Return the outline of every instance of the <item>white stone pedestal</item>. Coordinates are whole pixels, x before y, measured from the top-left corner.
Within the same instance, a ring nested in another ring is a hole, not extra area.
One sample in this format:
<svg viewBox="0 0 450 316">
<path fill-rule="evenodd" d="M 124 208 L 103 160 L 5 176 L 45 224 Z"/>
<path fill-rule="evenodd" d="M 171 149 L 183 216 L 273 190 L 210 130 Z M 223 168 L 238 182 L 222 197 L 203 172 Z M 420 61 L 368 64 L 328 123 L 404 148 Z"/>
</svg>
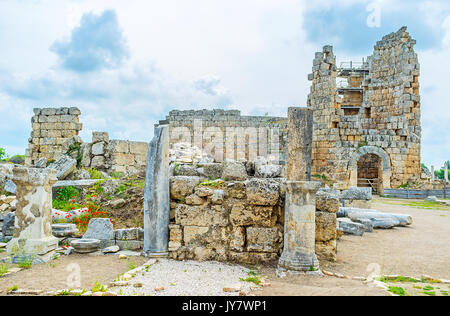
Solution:
<svg viewBox="0 0 450 316">
<path fill-rule="evenodd" d="M 33 257 L 35 262 L 47 261 L 52 258 L 54 252 L 58 246 L 58 239 L 52 235 L 51 219 L 52 201 L 52 185 L 57 181 L 56 176 L 56 171 L 51 169 L 28 168 L 16 165 L 13 169 L 13 175 L 12 179 L 17 186 L 16 196 L 18 201 L 15 213 L 15 223 L 13 239 L 7 244 L 7 251 L 9 255 L 13 257 L 13 261 L 17 261 L 17 257 Z"/>
</svg>

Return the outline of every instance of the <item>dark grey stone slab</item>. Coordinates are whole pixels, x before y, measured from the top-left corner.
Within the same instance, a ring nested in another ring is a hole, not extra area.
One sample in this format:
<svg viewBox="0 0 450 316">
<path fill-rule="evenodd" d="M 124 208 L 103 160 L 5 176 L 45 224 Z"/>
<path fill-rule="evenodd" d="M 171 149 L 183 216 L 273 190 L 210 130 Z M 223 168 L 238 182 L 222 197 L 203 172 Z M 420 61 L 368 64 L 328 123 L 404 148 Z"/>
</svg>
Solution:
<svg viewBox="0 0 450 316">
<path fill-rule="evenodd" d="M 149 145 L 144 196 L 144 247 L 143 251 L 144 255 L 152 257 L 155 256 L 165 256 L 168 252 L 168 247 L 170 212 L 169 170 L 169 129 L 168 125 L 155 127 L 154 137 Z"/>
</svg>

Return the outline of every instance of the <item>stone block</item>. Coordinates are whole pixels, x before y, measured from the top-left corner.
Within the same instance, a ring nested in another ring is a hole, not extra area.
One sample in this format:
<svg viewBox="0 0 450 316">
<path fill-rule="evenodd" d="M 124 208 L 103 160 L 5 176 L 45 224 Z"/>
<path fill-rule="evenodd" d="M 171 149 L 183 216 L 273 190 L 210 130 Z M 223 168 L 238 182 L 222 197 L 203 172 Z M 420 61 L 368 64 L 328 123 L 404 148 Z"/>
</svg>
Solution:
<svg viewBox="0 0 450 316">
<path fill-rule="evenodd" d="M 92 155 L 97 156 L 104 155 L 105 153 L 105 143 L 103 142 L 93 143 L 91 151 Z"/>
<path fill-rule="evenodd" d="M 315 237 L 316 241 L 320 241 L 323 242 L 331 240 L 336 239 L 336 231 L 337 219 L 335 213 L 321 212 L 315 212 L 316 219 L 315 217 L 316 228 Z"/>
<path fill-rule="evenodd" d="M 170 194 L 172 199 L 179 200 L 185 199 L 185 197 L 192 194 L 196 185 L 200 183 L 200 178 L 198 177 L 175 176 L 170 178 Z"/>
<path fill-rule="evenodd" d="M 186 197 L 185 202 L 188 205 L 202 205 L 206 203 L 206 200 L 202 198 L 195 194 L 193 194 Z"/>
<path fill-rule="evenodd" d="M 277 204 L 278 202 L 280 190 L 280 184 L 274 180 L 266 179 L 259 179 L 255 178 L 245 182 L 247 199 L 248 203 L 252 205 L 268 205 L 273 206 Z"/>
<path fill-rule="evenodd" d="M 317 257 L 321 260 L 327 260 L 333 262 L 335 262 L 337 258 L 337 243 L 335 239 L 333 240 L 326 241 L 324 242 L 316 241 L 315 246 L 315 250 Z"/>
<path fill-rule="evenodd" d="M 246 252 L 230 252 L 228 256 L 229 261 L 236 262 L 236 263 L 253 264 L 259 264 L 263 262 L 271 262 L 279 259 L 277 253 L 268 253 Z"/>
<path fill-rule="evenodd" d="M 90 164 L 91 167 L 97 169 L 103 169 L 105 167 L 105 163 L 106 163 L 105 157 L 101 156 L 96 156 L 92 158 Z M 85 162 L 87 162 L 86 159 Z"/>
<path fill-rule="evenodd" d="M 203 186 L 198 186 L 195 188 L 195 192 L 197 196 L 202 197 L 207 197 L 213 195 L 214 192 L 213 189 Z"/>
<path fill-rule="evenodd" d="M 115 239 L 118 240 L 138 240 L 138 235 L 137 228 L 132 228 L 128 229 L 118 229 L 114 231 Z"/>
<path fill-rule="evenodd" d="M 115 140 L 111 140 L 108 145 L 107 148 L 108 152 L 112 153 L 122 153 L 127 154 L 129 151 L 129 144 L 127 141 Z"/>
<path fill-rule="evenodd" d="M 169 240 L 172 241 L 177 242 L 181 242 L 183 239 L 183 235 L 182 226 L 178 225 L 171 224 L 170 226 L 169 224 Z"/>
<path fill-rule="evenodd" d="M 266 252 L 277 252 L 280 248 L 281 233 L 279 232 L 278 228 L 271 228 L 251 227 L 247 227 L 247 251 Z"/>
<path fill-rule="evenodd" d="M 221 226 L 223 227 L 228 225 L 228 218 L 226 210 L 221 206 L 192 206 L 181 204 L 175 209 L 175 219 L 177 224 L 184 226 Z"/>
<path fill-rule="evenodd" d="M 96 143 L 101 142 L 108 143 L 109 141 L 109 134 L 106 132 L 92 132 L 92 143 Z"/>
<path fill-rule="evenodd" d="M 128 166 L 133 166 L 135 163 L 134 155 L 130 154 L 122 153 L 115 153 L 111 156 L 113 156 L 113 163 L 117 165 Z"/>
<path fill-rule="evenodd" d="M 323 191 L 319 190 L 316 195 L 316 209 L 317 211 L 333 213 L 337 213 L 339 210 L 340 205 L 339 194 L 337 191 Z"/>
<path fill-rule="evenodd" d="M 229 242 L 230 236 L 226 228 L 222 227 L 206 227 L 188 226 L 184 226 L 184 244 L 189 247 L 199 247 L 197 246 L 213 249 L 225 251 Z"/>
<path fill-rule="evenodd" d="M 116 240 L 115 242 L 118 247 L 119 245 L 120 250 L 128 250 L 135 251 L 143 248 L 143 241 L 133 240 Z"/>
<path fill-rule="evenodd" d="M 102 241 L 105 240 L 110 240 L 114 239 L 114 234 L 113 225 L 109 218 L 93 218 L 89 221 L 87 230 L 83 236 L 83 239 L 97 239 Z"/>
<path fill-rule="evenodd" d="M 203 176 L 207 178 L 216 179 L 220 178 L 222 177 L 223 169 L 223 164 L 221 163 L 209 163 L 201 165 L 202 173 Z"/>
<path fill-rule="evenodd" d="M 55 162 L 49 165 L 48 168 L 53 169 L 55 169 L 57 172 L 56 176 L 58 180 L 62 180 L 64 179 L 72 173 L 76 168 L 76 164 L 77 164 L 76 160 L 66 155 L 62 155 L 62 156 L 58 158 Z"/>
<path fill-rule="evenodd" d="M 240 252 L 244 251 L 246 231 L 244 227 L 238 227 L 240 226 L 236 227 L 233 227 L 232 234 L 231 232 L 230 246 L 230 250 Z"/>
<path fill-rule="evenodd" d="M 259 206 L 247 205 L 243 203 L 237 202 L 232 205 L 230 217 L 231 225 L 238 226 L 250 226 L 252 225 L 264 227 L 271 227 L 275 225 L 276 221 L 276 216 L 273 211 L 273 207 L 265 206 Z"/>
<path fill-rule="evenodd" d="M 146 156 L 148 151 L 148 144 L 143 142 L 129 142 L 129 152 L 132 154 Z"/>
<path fill-rule="evenodd" d="M 234 183 L 229 183 L 227 184 L 226 193 L 227 196 L 232 198 L 241 199 L 245 199 L 246 197 L 246 187 L 244 183 L 245 182 L 232 182 Z"/>
<path fill-rule="evenodd" d="M 247 172 L 245 166 L 242 162 L 224 162 L 223 165 L 223 169 L 221 178 L 227 181 L 234 180 L 244 180 L 248 178 Z"/>
</svg>

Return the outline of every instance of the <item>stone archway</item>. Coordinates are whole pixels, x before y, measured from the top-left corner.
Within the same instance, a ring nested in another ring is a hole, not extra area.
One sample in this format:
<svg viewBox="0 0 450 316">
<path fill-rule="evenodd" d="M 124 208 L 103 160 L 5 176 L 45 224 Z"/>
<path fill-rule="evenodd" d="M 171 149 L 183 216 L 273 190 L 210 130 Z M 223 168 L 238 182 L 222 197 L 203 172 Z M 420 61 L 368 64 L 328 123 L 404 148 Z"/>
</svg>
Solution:
<svg viewBox="0 0 450 316">
<path fill-rule="evenodd" d="M 378 147 L 372 146 L 364 146 L 359 148 L 354 152 L 352 154 L 349 161 L 348 168 L 350 172 L 350 187 L 358 187 L 358 163 L 361 158 L 371 156 L 369 155 L 377 156 L 380 162 L 379 167 L 380 165 L 378 177 L 380 181 L 379 188 L 384 189 L 390 188 L 391 168 L 390 159 L 388 154 L 382 149 Z"/>
</svg>

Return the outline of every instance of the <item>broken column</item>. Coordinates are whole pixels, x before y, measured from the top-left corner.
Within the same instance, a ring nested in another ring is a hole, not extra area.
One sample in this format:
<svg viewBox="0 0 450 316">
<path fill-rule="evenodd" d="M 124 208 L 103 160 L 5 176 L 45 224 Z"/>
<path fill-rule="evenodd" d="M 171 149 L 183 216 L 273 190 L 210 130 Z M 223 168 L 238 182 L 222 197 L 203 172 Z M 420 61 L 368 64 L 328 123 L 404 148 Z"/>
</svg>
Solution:
<svg viewBox="0 0 450 316">
<path fill-rule="evenodd" d="M 21 258 L 25 257 L 33 260 L 34 263 L 38 263 L 45 262 L 51 259 L 58 245 L 58 239 L 52 235 L 51 219 L 52 215 L 52 185 L 57 181 L 56 176 L 56 171 L 52 169 L 28 168 L 20 166 L 14 166 L 12 178 L 17 187 L 16 194 L 18 202 L 16 206 L 14 231 L 13 238 L 8 244 L 7 249 L 8 254 L 12 256 L 13 262 L 17 262 Z"/>
<path fill-rule="evenodd" d="M 311 181 L 312 134 L 313 126 L 312 122 L 313 118 L 311 109 L 307 108 L 289 108 L 288 115 L 289 122 L 288 129 L 288 138 L 289 136 L 288 151 L 287 182 L 285 214 L 284 241 L 284 249 L 279 261 L 278 267 L 280 272 L 284 270 L 299 271 L 304 271 L 317 270 L 319 267 L 319 262 L 315 253 L 315 225 L 316 193 L 320 186 L 320 182 L 315 182 Z"/>
<path fill-rule="evenodd" d="M 168 125 L 163 125 L 155 128 L 154 137 L 149 145 L 146 174 L 144 198 L 144 242 L 143 255 L 150 257 L 163 257 L 168 255 L 169 222 L 170 220 L 170 202 L 169 179 L 169 130 Z"/>
</svg>

